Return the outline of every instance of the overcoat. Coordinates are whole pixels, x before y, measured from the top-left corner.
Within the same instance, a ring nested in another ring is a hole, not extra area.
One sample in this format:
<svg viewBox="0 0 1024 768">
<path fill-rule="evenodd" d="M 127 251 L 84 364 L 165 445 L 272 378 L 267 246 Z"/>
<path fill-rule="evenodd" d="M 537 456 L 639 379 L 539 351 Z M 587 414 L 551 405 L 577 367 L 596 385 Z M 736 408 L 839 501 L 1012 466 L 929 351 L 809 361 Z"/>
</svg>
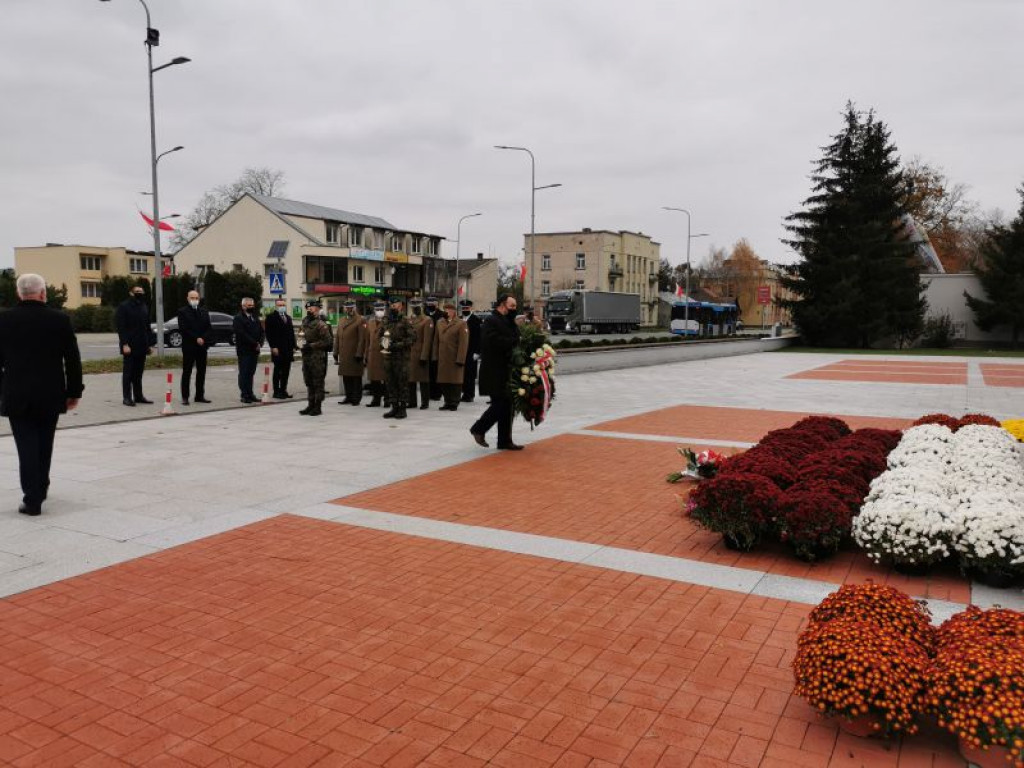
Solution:
<svg viewBox="0 0 1024 768">
<path fill-rule="evenodd" d="M 437 322 L 434 340 L 434 355 L 438 362 L 437 383 L 442 384 L 456 384 L 461 386 L 463 382 L 464 367 L 469 345 L 469 331 L 466 322 L 459 318 L 452 320 L 445 318 Z"/>
<path fill-rule="evenodd" d="M 335 336 L 333 354 L 338 364 L 338 376 L 362 377 L 365 364 L 365 359 L 367 339 L 367 322 L 359 313 L 351 316 L 343 316 L 339 322 Z"/>
<path fill-rule="evenodd" d="M 496 310 L 483 322 L 481 329 L 481 358 L 479 376 L 479 391 L 481 395 L 504 397 L 509 396 L 509 381 L 513 350 L 518 342 L 519 329 L 508 315 L 503 315 Z"/>
<path fill-rule="evenodd" d="M 409 365 L 409 382 L 424 383 L 429 382 L 429 365 L 434 337 L 434 324 L 430 318 L 425 316 L 413 316 L 410 320 L 416 335 L 410 350 Z"/>
<path fill-rule="evenodd" d="M 366 328 L 366 338 L 363 357 L 367 367 L 367 375 L 370 381 L 376 381 L 380 382 L 385 380 L 385 374 L 384 359 L 380 347 L 380 342 L 376 335 L 379 327 L 385 320 L 374 317 L 367 321 Z"/>
</svg>

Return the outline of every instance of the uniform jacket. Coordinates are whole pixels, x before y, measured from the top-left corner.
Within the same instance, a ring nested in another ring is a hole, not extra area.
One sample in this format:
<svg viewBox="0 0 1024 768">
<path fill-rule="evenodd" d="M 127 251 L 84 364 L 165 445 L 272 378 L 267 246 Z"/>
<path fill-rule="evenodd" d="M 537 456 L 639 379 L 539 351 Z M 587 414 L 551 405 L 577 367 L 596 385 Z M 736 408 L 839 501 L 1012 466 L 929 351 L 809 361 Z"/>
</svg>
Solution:
<svg viewBox="0 0 1024 768">
<path fill-rule="evenodd" d="M 378 337 L 378 330 L 384 321 L 373 317 L 367 321 L 366 332 L 366 340 L 363 356 L 367 366 L 367 376 L 372 381 L 384 381 L 385 377 L 384 360 L 380 348 L 380 341 Z"/>
<path fill-rule="evenodd" d="M 389 314 L 385 318 L 382 324 L 377 328 L 378 346 L 385 332 L 389 333 L 390 342 L 389 346 L 390 354 L 384 357 L 385 365 L 402 363 L 408 365 L 409 353 L 415 339 L 415 333 L 413 327 L 405 315 L 394 316 Z"/>
<path fill-rule="evenodd" d="M 139 301 L 129 298 L 120 304 L 115 313 L 115 322 L 119 340 L 119 355 L 122 347 L 126 345 L 130 346 L 133 354 L 141 353 L 156 343 L 156 337 L 150 326 L 148 305 L 143 301 Z"/>
<path fill-rule="evenodd" d="M 302 325 L 304 341 L 303 351 L 326 353 L 333 347 L 332 331 L 328 323 L 318 316 L 307 315 L 303 318 Z"/>
<path fill-rule="evenodd" d="M 204 342 L 203 348 L 208 348 L 212 342 L 212 326 L 208 310 L 201 307 L 193 309 L 189 304 L 178 310 L 177 317 L 179 330 L 182 336 L 182 344 L 183 348 L 193 349 L 198 348 L 197 339 L 202 338 Z"/>
<path fill-rule="evenodd" d="M 233 330 L 235 337 L 236 354 L 240 356 L 244 354 L 253 355 L 258 355 L 259 351 L 262 346 L 264 338 L 263 330 L 259 320 L 254 314 L 239 312 L 233 319 Z"/>
<path fill-rule="evenodd" d="M 280 358 L 289 361 L 293 359 L 296 342 L 294 324 L 292 318 L 286 314 L 282 315 L 276 309 L 268 315 L 265 321 L 265 332 L 266 340 L 271 349 L 278 349 Z"/>
<path fill-rule="evenodd" d="M 450 320 L 446 318 L 438 321 L 435 331 L 434 342 L 434 355 L 438 361 L 437 383 L 442 384 L 455 384 L 462 385 L 464 376 L 464 366 L 468 350 L 469 340 L 469 332 L 466 322 L 460 318 Z"/>
<path fill-rule="evenodd" d="M 431 318 L 422 316 L 413 316 L 410 320 L 415 333 L 415 338 L 410 349 L 409 382 L 425 383 L 429 382 L 429 364 L 432 352 L 435 328 Z"/>
<path fill-rule="evenodd" d="M 359 313 L 351 316 L 343 316 L 340 321 L 334 338 L 333 355 L 338 364 L 338 375 L 343 376 L 362 377 L 365 364 L 365 360 L 367 337 L 367 325 L 365 320 Z"/>
<path fill-rule="evenodd" d="M 505 397 L 509 396 L 509 383 L 512 353 L 519 339 L 519 329 L 508 315 L 503 315 L 495 310 L 483 323 L 481 329 L 481 358 L 479 376 L 479 390 L 481 395 Z"/>
<path fill-rule="evenodd" d="M 79 349 L 68 315 L 49 308 L 39 301 L 21 301 L 16 307 L 0 313 L 0 416 L 48 418 L 66 412 L 66 400 L 80 398 L 84 389 Z"/>
</svg>

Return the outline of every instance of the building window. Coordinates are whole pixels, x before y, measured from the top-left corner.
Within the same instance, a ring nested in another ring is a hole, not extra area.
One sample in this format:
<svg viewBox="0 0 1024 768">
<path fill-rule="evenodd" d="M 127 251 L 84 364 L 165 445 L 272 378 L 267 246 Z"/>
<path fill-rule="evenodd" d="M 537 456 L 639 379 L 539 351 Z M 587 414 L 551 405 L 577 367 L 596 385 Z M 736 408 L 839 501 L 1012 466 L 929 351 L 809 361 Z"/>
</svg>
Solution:
<svg viewBox="0 0 1024 768">
<path fill-rule="evenodd" d="M 578 290 L 584 290 L 585 288 L 585 281 L 583 280 L 576 280 L 575 283 L 575 289 Z"/>
<path fill-rule="evenodd" d="M 81 289 L 81 294 L 83 298 L 101 298 L 100 284 L 95 282 L 82 282 L 80 287 Z"/>
<path fill-rule="evenodd" d="M 361 227 L 351 226 L 349 228 L 349 237 L 348 242 L 349 246 L 361 247 L 363 243 L 363 230 Z"/>
<path fill-rule="evenodd" d="M 586 258 L 584 253 L 576 253 L 576 262 L 575 266 L 576 270 L 586 270 Z"/>
<path fill-rule="evenodd" d="M 542 280 L 541 283 L 541 294 L 544 298 L 550 296 L 551 292 L 551 284 L 549 280 Z"/>
<path fill-rule="evenodd" d="M 542 262 L 541 269 L 544 271 L 551 271 L 551 258 L 550 254 L 542 254 Z"/>
<path fill-rule="evenodd" d="M 411 247 L 410 252 L 416 254 L 421 253 L 422 249 L 422 237 L 413 235 L 411 239 Z"/>
<path fill-rule="evenodd" d="M 426 255 L 436 256 L 438 252 L 438 241 L 432 238 L 428 238 L 426 245 Z"/>
<path fill-rule="evenodd" d="M 101 271 L 101 256 L 92 256 L 80 255 L 80 266 L 82 271 Z"/>
<path fill-rule="evenodd" d="M 138 273 L 145 274 L 149 272 L 148 264 L 148 260 L 143 258 L 129 258 L 129 271 L 132 273 Z"/>
<path fill-rule="evenodd" d="M 338 244 L 340 241 L 340 234 L 341 226 L 338 222 L 330 221 L 326 221 L 326 242 L 333 244 Z"/>
<path fill-rule="evenodd" d="M 354 266 L 352 270 L 353 273 L 352 280 L 353 283 L 364 283 L 364 266 Z"/>
<path fill-rule="evenodd" d="M 305 282 L 315 284 L 343 284 L 347 282 L 348 260 L 344 258 L 320 256 L 306 256 L 306 278 Z"/>
<path fill-rule="evenodd" d="M 405 251 L 405 235 L 392 235 L 391 242 L 391 251 L 401 253 Z"/>
<path fill-rule="evenodd" d="M 374 266 L 374 282 L 377 284 L 383 284 L 385 279 L 385 268 L 382 266 Z"/>
</svg>

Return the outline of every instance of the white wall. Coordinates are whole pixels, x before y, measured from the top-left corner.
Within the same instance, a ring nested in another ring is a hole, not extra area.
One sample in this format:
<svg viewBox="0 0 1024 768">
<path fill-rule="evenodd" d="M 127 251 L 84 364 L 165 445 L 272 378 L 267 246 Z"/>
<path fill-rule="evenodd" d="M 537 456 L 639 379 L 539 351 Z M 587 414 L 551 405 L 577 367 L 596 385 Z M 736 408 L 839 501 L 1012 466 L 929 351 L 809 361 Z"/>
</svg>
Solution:
<svg viewBox="0 0 1024 768">
<path fill-rule="evenodd" d="M 974 313 L 967 305 L 964 295 L 965 290 L 974 297 L 987 298 L 978 278 L 974 273 L 955 273 L 953 274 L 922 274 L 921 279 L 926 288 L 924 295 L 928 303 L 925 317 L 936 316 L 948 313 L 953 321 L 958 341 L 979 343 L 990 342 L 1010 342 L 1010 330 L 1004 327 L 997 328 L 991 333 L 982 331 L 975 323 Z"/>
</svg>

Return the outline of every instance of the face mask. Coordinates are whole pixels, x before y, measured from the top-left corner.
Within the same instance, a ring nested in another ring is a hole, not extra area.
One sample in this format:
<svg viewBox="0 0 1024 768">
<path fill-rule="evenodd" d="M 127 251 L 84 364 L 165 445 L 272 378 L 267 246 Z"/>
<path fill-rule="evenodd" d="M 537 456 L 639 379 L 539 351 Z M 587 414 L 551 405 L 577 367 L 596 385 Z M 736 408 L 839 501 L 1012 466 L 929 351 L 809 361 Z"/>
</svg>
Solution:
<svg viewBox="0 0 1024 768">
<path fill-rule="evenodd" d="M 463 310 L 462 313 L 462 317 L 467 318 L 470 316 L 471 312 L 468 310 Z"/>
<path fill-rule="evenodd" d="M 134 301 L 141 301 L 143 298 L 143 294 L 133 294 L 132 296 Z"/>
<path fill-rule="evenodd" d="M 280 315 L 285 316 L 287 313 L 287 308 L 284 306 L 280 306 L 276 307 L 277 311 Z"/>
<path fill-rule="evenodd" d="M 250 314 L 252 314 L 254 310 L 254 307 L 249 306 L 243 308 L 243 312 Z"/>
<path fill-rule="evenodd" d="M 508 316 L 511 318 L 515 318 L 518 314 L 518 310 L 514 308 L 510 308 L 508 311 Z"/>
<path fill-rule="evenodd" d="M 374 312 L 375 316 L 379 319 L 384 317 L 385 313 L 384 310 L 375 310 Z"/>
<path fill-rule="evenodd" d="M 413 308 L 413 314 L 416 316 L 420 316 L 422 313 L 422 308 L 417 306 Z"/>
<path fill-rule="evenodd" d="M 189 300 L 189 305 L 194 309 L 198 308 L 199 304 L 199 300 Z"/>
</svg>

